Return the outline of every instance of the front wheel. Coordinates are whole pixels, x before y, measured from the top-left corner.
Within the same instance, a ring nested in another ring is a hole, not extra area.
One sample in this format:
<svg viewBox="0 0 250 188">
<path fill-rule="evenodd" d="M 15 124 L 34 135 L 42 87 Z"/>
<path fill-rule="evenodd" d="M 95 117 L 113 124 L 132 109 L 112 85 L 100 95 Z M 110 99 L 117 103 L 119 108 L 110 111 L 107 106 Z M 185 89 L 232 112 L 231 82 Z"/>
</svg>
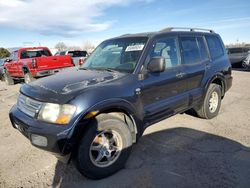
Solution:
<svg viewBox="0 0 250 188">
<path fill-rule="evenodd" d="M 26 73 L 24 76 L 24 80 L 26 84 L 27 84 L 33 81 L 34 80 L 35 80 L 33 76 L 29 73 Z"/>
<path fill-rule="evenodd" d="M 221 94 L 222 96 L 221 88 L 219 85 L 215 84 L 211 84 L 208 89 L 204 100 L 202 106 L 201 105 L 200 109 L 196 110 L 198 116 L 205 119 L 211 119 L 217 116 L 219 112 L 221 104 Z"/>
<path fill-rule="evenodd" d="M 111 175 L 123 168 L 129 156 L 131 150 L 132 144 L 132 137 L 130 131 L 127 126 L 125 122 L 113 116 L 106 114 L 101 114 L 94 119 L 88 126 L 80 142 L 74 161 L 77 168 L 82 174 L 89 178 L 94 179 L 100 179 Z"/>
</svg>

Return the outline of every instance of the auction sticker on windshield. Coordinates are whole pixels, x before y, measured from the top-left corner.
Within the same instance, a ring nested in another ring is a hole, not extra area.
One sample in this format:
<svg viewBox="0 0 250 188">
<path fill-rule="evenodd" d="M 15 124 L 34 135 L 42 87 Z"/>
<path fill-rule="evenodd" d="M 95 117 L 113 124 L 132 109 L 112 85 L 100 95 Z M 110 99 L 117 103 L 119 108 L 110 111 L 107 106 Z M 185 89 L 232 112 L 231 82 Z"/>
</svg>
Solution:
<svg viewBox="0 0 250 188">
<path fill-rule="evenodd" d="M 142 44 L 139 44 L 135 45 L 127 46 L 126 51 L 125 49 L 126 52 L 133 51 L 141 51 L 143 49 L 144 45 Z"/>
</svg>

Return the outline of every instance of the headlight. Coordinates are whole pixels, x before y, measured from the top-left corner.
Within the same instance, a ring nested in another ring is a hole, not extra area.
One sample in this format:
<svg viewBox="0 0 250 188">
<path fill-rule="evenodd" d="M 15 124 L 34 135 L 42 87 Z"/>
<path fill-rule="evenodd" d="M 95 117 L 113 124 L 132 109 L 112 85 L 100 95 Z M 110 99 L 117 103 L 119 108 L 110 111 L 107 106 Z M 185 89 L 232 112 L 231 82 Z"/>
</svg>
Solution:
<svg viewBox="0 0 250 188">
<path fill-rule="evenodd" d="M 38 115 L 38 119 L 41 120 L 52 123 L 63 124 L 68 124 L 76 110 L 76 107 L 72 105 L 66 104 L 62 105 L 50 103 L 45 103 L 40 111 Z"/>
</svg>

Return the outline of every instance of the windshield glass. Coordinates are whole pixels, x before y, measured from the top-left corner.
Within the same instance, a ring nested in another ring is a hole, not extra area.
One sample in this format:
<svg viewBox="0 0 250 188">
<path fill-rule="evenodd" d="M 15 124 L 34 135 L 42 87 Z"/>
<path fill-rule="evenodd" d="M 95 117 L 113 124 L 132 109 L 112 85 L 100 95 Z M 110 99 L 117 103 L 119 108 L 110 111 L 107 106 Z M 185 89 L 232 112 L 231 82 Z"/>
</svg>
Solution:
<svg viewBox="0 0 250 188">
<path fill-rule="evenodd" d="M 123 72 L 127 72 L 131 73 L 133 72 L 138 61 L 141 55 L 145 45 L 147 41 L 146 37 L 138 37 L 136 38 L 129 38 L 117 39 L 105 41 L 99 45 L 86 61 L 83 66 L 84 68 L 103 69 L 110 69 Z"/>
</svg>

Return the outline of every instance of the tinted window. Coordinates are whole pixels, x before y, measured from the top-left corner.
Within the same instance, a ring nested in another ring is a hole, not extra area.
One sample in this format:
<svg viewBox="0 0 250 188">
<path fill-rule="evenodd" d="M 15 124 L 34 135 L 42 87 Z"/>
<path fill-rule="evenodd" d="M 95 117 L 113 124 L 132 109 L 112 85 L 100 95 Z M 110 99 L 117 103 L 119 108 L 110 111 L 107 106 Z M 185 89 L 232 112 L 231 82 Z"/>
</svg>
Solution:
<svg viewBox="0 0 250 188">
<path fill-rule="evenodd" d="M 244 48 L 243 51 L 245 53 L 249 52 L 249 49 L 248 48 Z"/>
<path fill-rule="evenodd" d="M 180 39 L 182 48 L 182 52 L 183 60 L 185 64 L 191 64 L 200 62 L 200 54 L 198 45 L 195 37 L 181 37 Z"/>
<path fill-rule="evenodd" d="M 87 52 L 85 51 L 69 51 L 68 54 L 69 55 L 73 57 L 86 57 L 87 56 Z"/>
<path fill-rule="evenodd" d="M 33 49 L 29 50 L 25 50 L 21 52 L 21 59 L 31 58 L 38 57 L 47 56 L 51 56 L 50 52 L 46 49 Z"/>
<path fill-rule="evenodd" d="M 208 55 L 206 47 L 204 41 L 203 37 L 197 37 L 197 40 L 199 48 L 201 61 L 207 60 L 208 59 Z"/>
<path fill-rule="evenodd" d="M 223 55 L 224 53 L 223 48 L 220 41 L 218 37 L 214 36 L 206 36 L 207 41 L 211 56 L 212 60 L 213 59 L 217 58 Z"/>
<path fill-rule="evenodd" d="M 238 53 L 242 53 L 243 51 L 243 49 L 241 48 L 233 48 L 229 49 L 230 54 Z"/>
<path fill-rule="evenodd" d="M 161 39 L 157 40 L 151 53 L 150 57 L 157 57 L 161 56 L 161 57 L 165 58 L 166 68 L 168 68 L 176 66 L 180 64 L 178 57 L 177 43 L 177 39 L 175 38 L 164 38 L 166 39 Z"/>
</svg>

